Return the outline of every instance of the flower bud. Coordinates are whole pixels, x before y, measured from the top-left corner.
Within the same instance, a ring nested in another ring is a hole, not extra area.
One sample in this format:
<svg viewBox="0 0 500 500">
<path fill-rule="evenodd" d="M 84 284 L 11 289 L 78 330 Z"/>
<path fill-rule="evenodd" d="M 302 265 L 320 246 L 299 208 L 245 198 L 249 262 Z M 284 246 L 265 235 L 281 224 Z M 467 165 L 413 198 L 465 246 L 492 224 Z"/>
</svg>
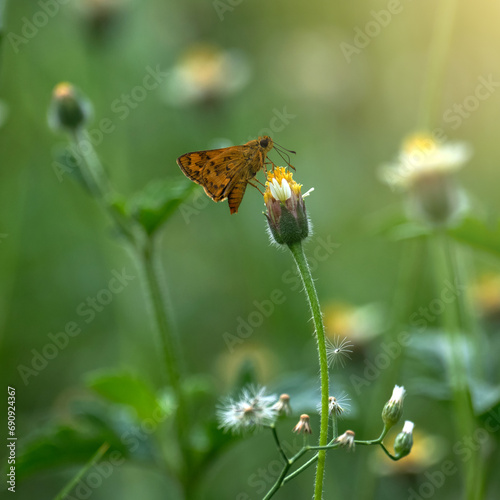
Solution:
<svg viewBox="0 0 500 500">
<path fill-rule="evenodd" d="M 402 458 L 406 456 L 410 453 L 413 443 L 413 434 L 414 423 L 410 421 L 405 421 L 405 423 L 402 432 L 398 434 L 396 438 L 394 443 L 394 447 L 395 457 L 398 459 Z"/>
<path fill-rule="evenodd" d="M 89 120 L 92 110 L 90 102 L 83 96 L 79 92 L 74 86 L 65 82 L 61 82 L 54 89 L 49 109 L 48 120 L 51 127 L 56 130 L 61 130 L 73 132 L 84 127 Z"/>
<path fill-rule="evenodd" d="M 308 236 L 309 232 L 308 222 L 305 205 L 301 191 L 302 186 L 294 181 L 291 173 L 282 167 L 278 167 L 273 170 L 269 171 L 264 195 L 264 199 L 267 209 L 266 216 L 268 220 L 270 232 L 274 241 L 279 244 L 284 244 L 289 245 L 300 242 Z"/>
<path fill-rule="evenodd" d="M 402 414 L 403 410 L 403 402 L 405 394 L 405 390 L 403 386 L 397 386 L 397 384 L 394 388 L 391 399 L 386 403 L 383 409 L 382 414 L 382 418 L 387 429 L 391 428 L 394 425 L 398 422 Z"/>
</svg>

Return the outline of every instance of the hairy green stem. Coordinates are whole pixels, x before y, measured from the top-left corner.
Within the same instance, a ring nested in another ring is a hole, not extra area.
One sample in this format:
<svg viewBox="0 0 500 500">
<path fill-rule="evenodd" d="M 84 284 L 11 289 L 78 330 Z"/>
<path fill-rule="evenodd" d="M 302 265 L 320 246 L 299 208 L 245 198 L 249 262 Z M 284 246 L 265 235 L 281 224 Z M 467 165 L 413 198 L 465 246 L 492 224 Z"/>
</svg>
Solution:
<svg viewBox="0 0 500 500">
<path fill-rule="evenodd" d="M 294 258 L 305 289 L 315 328 L 319 359 L 321 382 L 321 418 L 320 427 L 319 446 L 323 447 L 327 445 L 329 416 L 328 408 L 329 388 L 329 380 L 327 356 L 325 333 L 324 325 L 318 297 L 310 269 L 301 243 L 293 244 L 288 246 Z M 323 495 L 323 487 L 326 457 L 326 452 L 323 448 L 318 454 L 318 460 L 314 493 L 314 500 L 321 500 Z"/>
</svg>

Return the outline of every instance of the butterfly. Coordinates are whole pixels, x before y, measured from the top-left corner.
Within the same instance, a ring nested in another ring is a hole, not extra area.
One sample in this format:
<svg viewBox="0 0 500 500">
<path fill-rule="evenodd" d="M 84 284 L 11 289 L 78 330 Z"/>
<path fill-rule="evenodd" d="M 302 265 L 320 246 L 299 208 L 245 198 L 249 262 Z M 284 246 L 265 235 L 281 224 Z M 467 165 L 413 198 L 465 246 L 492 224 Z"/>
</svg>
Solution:
<svg viewBox="0 0 500 500">
<path fill-rule="evenodd" d="M 273 163 L 267 160 L 267 154 L 274 147 L 279 146 L 268 136 L 262 136 L 243 145 L 211 150 L 193 152 L 184 154 L 176 160 L 183 173 L 189 178 L 203 187 L 206 194 L 216 202 L 227 199 L 231 214 L 237 213 L 245 192 L 248 183 L 259 189 L 252 181 L 258 172 L 262 169 L 266 169 L 266 164 L 270 163 L 275 167 Z M 284 159 L 280 150 L 276 149 L 280 155 Z M 283 149 L 284 151 L 295 152 Z"/>
</svg>

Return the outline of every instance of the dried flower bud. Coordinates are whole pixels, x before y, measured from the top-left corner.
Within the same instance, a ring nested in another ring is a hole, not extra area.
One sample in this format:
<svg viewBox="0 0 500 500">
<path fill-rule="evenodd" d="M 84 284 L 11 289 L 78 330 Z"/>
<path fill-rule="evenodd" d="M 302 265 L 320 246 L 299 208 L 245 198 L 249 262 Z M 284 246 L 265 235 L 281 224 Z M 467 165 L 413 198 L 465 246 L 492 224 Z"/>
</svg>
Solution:
<svg viewBox="0 0 500 500">
<path fill-rule="evenodd" d="M 293 432 L 298 433 L 308 434 L 312 434 L 312 431 L 310 425 L 310 419 L 309 415 L 305 414 L 302 414 L 299 421 L 295 427 L 293 428 Z"/>
<path fill-rule="evenodd" d="M 341 447 L 345 447 L 349 450 L 354 450 L 355 446 L 355 435 L 354 431 L 348 430 L 345 433 L 335 439 L 335 442 L 339 444 Z"/>
<path fill-rule="evenodd" d="M 288 416 L 291 412 L 290 400 L 290 396 L 287 394 L 281 394 L 278 401 L 273 405 L 273 409 L 277 412 L 278 415 L 283 416 Z"/>
</svg>

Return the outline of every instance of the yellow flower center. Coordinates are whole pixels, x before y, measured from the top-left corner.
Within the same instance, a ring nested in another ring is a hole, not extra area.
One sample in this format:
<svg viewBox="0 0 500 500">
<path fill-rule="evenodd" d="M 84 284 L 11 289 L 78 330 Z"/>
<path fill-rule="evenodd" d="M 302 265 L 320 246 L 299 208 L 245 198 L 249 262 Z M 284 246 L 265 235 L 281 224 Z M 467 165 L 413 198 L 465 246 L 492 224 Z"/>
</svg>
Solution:
<svg viewBox="0 0 500 500">
<path fill-rule="evenodd" d="M 413 154 L 428 154 L 436 150 L 438 144 L 433 137 L 429 134 L 424 132 L 425 133 L 417 133 L 410 136 L 406 138 L 403 144 L 403 152 L 409 156 Z"/>
<path fill-rule="evenodd" d="M 274 179 L 281 187 L 284 179 L 288 184 L 291 190 L 296 196 L 300 195 L 302 185 L 294 181 L 292 173 L 284 167 L 277 167 L 267 173 L 266 190 L 264 194 L 264 202 L 266 203 L 272 198 L 274 198 L 271 192 L 270 187 Z"/>
<path fill-rule="evenodd" d="M 57 98 L 61 98 L 68 97 L 73 95 L 73 87 L 70 83 L 64 82 L 60 82 L 54 89 L 54 96 Z"/>
</svg>

